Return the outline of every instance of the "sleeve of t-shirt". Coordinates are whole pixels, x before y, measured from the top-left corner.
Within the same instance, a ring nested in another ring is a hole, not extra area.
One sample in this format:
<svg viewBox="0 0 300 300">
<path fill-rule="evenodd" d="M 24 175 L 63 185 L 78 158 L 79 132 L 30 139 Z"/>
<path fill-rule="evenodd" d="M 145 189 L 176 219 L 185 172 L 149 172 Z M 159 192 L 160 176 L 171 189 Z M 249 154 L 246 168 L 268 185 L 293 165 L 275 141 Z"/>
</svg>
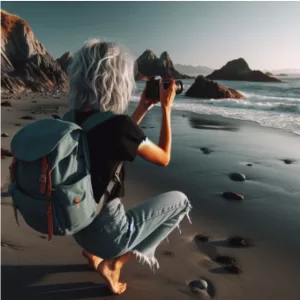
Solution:
<svg viewBox="0 0 300 300">
<path fill-rule="evenodd" d="M 128 116 L 119 116 L 118 133 L 116 155 L 118 160 L 125 161 L 133 161 L 137 154 L 138 147 L 146 138 L 146 137 L 142 129 Z"/>
</svg>

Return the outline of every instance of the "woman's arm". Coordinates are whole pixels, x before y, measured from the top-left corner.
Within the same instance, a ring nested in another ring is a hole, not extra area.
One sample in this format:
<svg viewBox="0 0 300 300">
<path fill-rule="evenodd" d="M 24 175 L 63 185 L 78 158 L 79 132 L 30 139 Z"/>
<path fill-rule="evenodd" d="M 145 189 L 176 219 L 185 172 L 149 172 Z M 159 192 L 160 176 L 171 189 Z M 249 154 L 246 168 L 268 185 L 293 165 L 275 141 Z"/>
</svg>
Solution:
<svg viewBox="0 0 300 300">
<path fill-rule="evenodd" d="M 145 94 L 145 88 L 142 94 L 140 101 L 137 107 L 131 117 L 136 124 L 140 124 L 140 123 L 148 111 L 152 108 L 154 104 L 153 103 L 150 99 L 146 99 Z"/>
<path fill-rule="evenodd" d="M 162 113 L 162 117 L 160 135 L 159 141 L 158 145 L 148 140 L 140 145 L 138 149 L 138 155 L 143 158 L 155 164 L 162 166 L 166 166 L 170 163 L 171 149 L 172 138 L 171 131 L 171 109 L 172 103 L 176 94 L 176 86 L 174 80 L 171 80 L 171 84 L 169 89 L 165 90 L 161 84 L 160 90 L 160 94 Z"/>
</svg>

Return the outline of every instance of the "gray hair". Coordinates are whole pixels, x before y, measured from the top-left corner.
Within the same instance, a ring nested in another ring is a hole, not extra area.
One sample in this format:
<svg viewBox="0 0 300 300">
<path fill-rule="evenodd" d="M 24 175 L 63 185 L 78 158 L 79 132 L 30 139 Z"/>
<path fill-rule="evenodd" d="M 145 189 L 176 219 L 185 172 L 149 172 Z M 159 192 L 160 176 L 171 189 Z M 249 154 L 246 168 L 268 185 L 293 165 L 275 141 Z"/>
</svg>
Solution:
<svg viewBox="0 0 300 300">
<path fill-rule="evenodd" d="M 100 40 L 94 39 L 86 42 L 82 48 L 75 54 L 72 62 L 68 68 L 69 83 L 70 89 L 68 99 L 71 108 L 79 111 L 90 110 L 111 111 L 117 114 L 122 114 L 126 110 L 135 87 L 134 71 L 135 61 L 127 51 L 123 50 L 115 43 L 100 42 Z"/>
</svg>

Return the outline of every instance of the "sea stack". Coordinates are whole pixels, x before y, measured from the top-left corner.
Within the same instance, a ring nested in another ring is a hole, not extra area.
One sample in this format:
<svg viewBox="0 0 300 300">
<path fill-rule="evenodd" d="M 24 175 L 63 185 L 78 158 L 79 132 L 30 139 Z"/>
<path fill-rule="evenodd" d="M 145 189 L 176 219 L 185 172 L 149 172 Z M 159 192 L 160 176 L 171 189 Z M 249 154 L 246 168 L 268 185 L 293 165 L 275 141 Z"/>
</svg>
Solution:
<svg viewBox="0 0 300 300">
<path fill-rule="evenodd" d="M 216 70 L 206 77 L 206 78 L 214 80 L 227 80 L 242 81 L 265 82 L 282 82 L 278 79 L 270 76 L 260 71 L 256 70 L 251 70 L 248 64 L 243 58 L 240 58 L 235 60 L 230 61 L 224 66 L 220 70 Z"/>
</svg>

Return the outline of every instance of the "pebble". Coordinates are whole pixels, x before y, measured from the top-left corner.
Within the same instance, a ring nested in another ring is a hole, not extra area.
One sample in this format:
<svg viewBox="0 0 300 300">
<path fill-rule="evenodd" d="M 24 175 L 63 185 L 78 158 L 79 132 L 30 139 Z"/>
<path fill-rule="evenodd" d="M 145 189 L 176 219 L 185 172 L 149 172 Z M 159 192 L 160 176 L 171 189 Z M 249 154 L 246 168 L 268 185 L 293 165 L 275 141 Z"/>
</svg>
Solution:
<svg viewBox="0 0 300 300">
<path fill-rule="evenodd" d="M 209 154 L 213 152 L 210 148 L 203 147 L 199 149 L 205 154 Z"/>
<path fill-rule="evenodd" d="M 282 161 L 286 164 L 291 164 L 294 162 L 290 159 L 285 159 Z"/>
<path fill-rule="evenodd" d="M 8 157 L 12 157 L 12 155 L 11 151 L 7 150 L 3 148 L 1 148 L 1 156 L 3 157 L 7 156 Z"/>
<path fill-rule="evenodd" d="M 244 174 L 238 173 L 231 173 L 230 175 L 229 173 L 229 178 L 234 181 L 239 181 L 241 182 L 246 180 L 246 176 Z"/>
<path fill-rule="evenodd" d="M 193 293 L 197 293 L 199 291 L 197 291 L 198 289 L 203 290 L 207 289 L 208 287 L 208 282 L 203 279 L 199 279 L 201 280 L 194 280 L 190 282 L 188 283 L 190 284 L 188 284 L 190 288 Z"/>
<path fill-rule="evenodd" d="M 239 236 L 234 236 L 229 238 L 228 239 L 228 243 L 230 246 L 237 247 L 241 247 L 246 248 L 244 247 L 249 247 L 253 244 L 252 243 L 250 239 Z"/>
<path fill-rule="evenodd" d="M 247 166 L 252 166 L 252 164 L 250 163 L 248 163 Z"/>
<path fill-rule="evenodd" d="M 3 101 L 5 102 L 1 102 L 1 106 L 10 107 L 12 107 L 12 103 L 8 101 Z"/>
<path fill-rule="evenodd" d="M 215 261 L 219 263 L 219 264 L 226 265 L 232 265 L 236 263 L 236 259 L 233 257 L 228 256 L 224 255 L 218 255 L 220 256 L 216 256 Z"/>
<path fill-rule="evenodd" d="M 22 117 L 21 118 L 21 119 L 26 120 L 36 120 L 36 118 L 32 116 L 24 116 Z"/>
<path fill-rule="evenodd" d="M 228 200 L 244 200 L 244 196 L 238 193 L 232 192 L 223 192 L 222 197 Z"/>
<path fill-rule="evenodd" d="M 1 137 L 9 137 L 8 133 L 3 133 L 2 132 Z"/>
<path fill-rule="evenodd" d="M 13 125 L 17 126 L 23 126 L 21 124 L 17 123 Z"/>
<path fill-rule="evenodd" d="M 204 242 L 202 243 L 207 242 L 209 241 L 209 237 L 204 235 L 199 234 L 197 235 L 193 238 L 197 241 Z"/>
</svg>

